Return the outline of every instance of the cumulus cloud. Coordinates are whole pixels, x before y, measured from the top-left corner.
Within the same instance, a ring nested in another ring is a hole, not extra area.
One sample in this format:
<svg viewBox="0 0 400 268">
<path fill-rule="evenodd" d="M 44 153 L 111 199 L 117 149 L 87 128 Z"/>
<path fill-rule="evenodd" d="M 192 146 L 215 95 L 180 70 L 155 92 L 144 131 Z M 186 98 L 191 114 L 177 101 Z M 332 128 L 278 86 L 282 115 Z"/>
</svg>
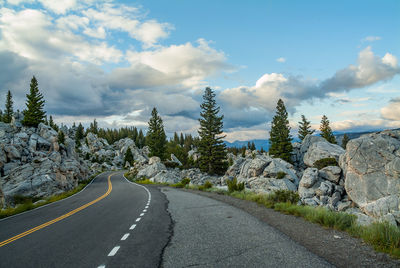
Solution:
<svg viewBox="0 0 400 268">
<path fill-rule="evenodd" d="M 396 75 L 400 73 L 400 68 L 394 55 L 387 53 L 382 58 L 375 55 L 369 46 L 359 53 L 357 64 L 349 66 L 336 72 L 332 77 L 321 81 L 315 80 L 307 80 L 302 77 L 286 75 L 275 73 L 266 74 L 256 81 L 255 86 L 242 86 L 223 90 L 219 96 L 223 103 L 224 107 L 233 107 L 241 112 L 226 115 L 227 119 L 238 124 L 247 124 L 249 121 L 241 121 L 240 114 L 255 111 L 260 111 L 266 115 L 270 115 L 275 109 L 278 98 L 283 99 L 290 112 L 294 112 L 296 107 L 303 101 L 310 100 L 317 98 L 328 98 L 358 88 L 363 88 L 379 82 L 391 79 Z M 258 120 L 253 120 L 253 124 L 260 124 L 265 118 L 258 117 Z M 341 98 L 341 102 L 349 102 L 349 99 Z"/>
<path fill-rule="evenodd" d="M 141 21 L 140 18 L 141 17 L 139 9 L 137 8 L 124 5 L 117 5 L 110 3 L 106 3 L 97 8 L 91 8 L 82 11 L 82 14 L 94 24 L 101 28 L 126 32 L 133 38 L 142 42 L 145 48 L 152 47 L 161 39 L 168 37 L 169 31 L 173 29 L 173 26 L 168 23 L 161 23 L 153 19 Z"/>
<path fill-rule="evenodd" d="M 389 104 L 381 109 L 381 116 L 385 119 L 396 121 L 400 121 L 400 97 L 396 97 L 398 98 L 393 98 L 389 103 Z"/>
</svg>

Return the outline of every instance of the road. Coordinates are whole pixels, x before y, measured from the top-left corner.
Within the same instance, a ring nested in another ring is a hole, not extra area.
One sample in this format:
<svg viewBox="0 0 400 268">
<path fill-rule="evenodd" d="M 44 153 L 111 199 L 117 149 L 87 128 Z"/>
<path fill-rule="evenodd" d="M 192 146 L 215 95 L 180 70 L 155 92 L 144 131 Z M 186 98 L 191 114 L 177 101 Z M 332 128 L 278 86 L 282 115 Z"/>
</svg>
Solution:
<svg viewBox="0 0 400 268">
<path fill-rule="evenodd" d="M 125 179 L 122 172 L 108 172 L 99 176 L 81 192 L 67 199 L 12 217 L 0 220 L 0 267 L 174 267 L 332 267 L 329 263 L 306 249 L 270 226 L 241 210 L 221 202 L 205 197 L 171 188 L 139 185 L 130 182 Z"/>
<path fill-rule="evenodd" d="M 0 267 L 129 267 L 158 267 L 161 260 L 162 250 L 166 245 L 170 236 L 170 217 L 166 210 L 167 201 L 162 193 L 155 188 L 150 188 L 151 198 L 149 203 L 150 195 L 144 187 L 129 182 L 123 178 L 122 173 L 108 173 L 99 176 L 83 191 L 69 198 L 35 210 L 9 218 L 0 221 L 0 252 Z M 71 211 L 82 208 L 84 208 L 71 215 Z M 60 217 L 65 217 L 53 223 L 51 222 Z M 42 229 L 34 228 L 43 225 Z M 99 197 L 104 197 L 94 203 Z M 19 237 L 25 232 L 25 236 Z M 8 243 L 3 241 L 12 241 Z"/>
</svg>

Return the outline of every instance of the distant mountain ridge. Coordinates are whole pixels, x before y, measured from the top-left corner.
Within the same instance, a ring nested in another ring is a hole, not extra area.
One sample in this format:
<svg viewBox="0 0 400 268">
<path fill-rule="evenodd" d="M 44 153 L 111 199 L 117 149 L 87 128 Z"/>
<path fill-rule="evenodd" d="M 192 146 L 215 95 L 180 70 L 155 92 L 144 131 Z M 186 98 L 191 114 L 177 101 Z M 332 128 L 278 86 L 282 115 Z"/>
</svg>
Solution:
<svg viewBox="0 0 400 268">
<path fill-rule="evenodd" d="M 248 142 L 254 142 L 255 145 L 257 150 L 261 150 L 262 147 L 265 151 L 268 151 L 270 146 L 269 141 L 268 139 L 252 139 L 254 140 L 239 141 L 237 140 L 233 142 L 224 141 L 227 147 L 236 147 L 240 148 L 244 146 L 248 147 L 247 146 Z M 366 134 L 374 133 L 379 132 L 384 130 L 374 130 L 374 131 L 352 132 L 333 132 L 339 145 L 341 145 L 342 140 L 345 133 L 349 138 L 350 139 L 354 139 Z M 293 142 L 300 142 L 300 139 L 297 137 L 293 137 Z M 395 130 L 400 130 L 400 129 L 392 129 Z"/>
</svg>

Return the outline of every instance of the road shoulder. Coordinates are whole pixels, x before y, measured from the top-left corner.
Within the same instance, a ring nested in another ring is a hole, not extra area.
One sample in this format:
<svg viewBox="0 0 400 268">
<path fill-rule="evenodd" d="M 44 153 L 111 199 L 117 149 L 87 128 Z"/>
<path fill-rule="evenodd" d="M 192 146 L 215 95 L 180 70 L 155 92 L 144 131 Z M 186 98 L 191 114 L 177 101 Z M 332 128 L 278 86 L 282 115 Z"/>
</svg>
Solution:
<svg viewBox="0 0 400 268">
<path fill-rule="evenodd" d="M 174 229 L 172 238 L 164 252 L 162 268 L 192 267 L 323 267 L 333 267 L 327 261 L 312 253 L 285 235 L 242 210 L 222 202 L 188 192 L 180 191 L 173 188 L 162 188 L 162 192 L 166 195 L 169 201 L 168 209 L 174 222 Z"/>
<path fill-rule="evenodd" d="M 344 232 L 325 228 L 313 223 L 308 222 L 302 218 L 281 213 L 264 207 L 254 202 L 238 199 L 230 196 L 207 192 L 184 189 L 182 191 L 193 193 L 220 201 L 243 210 L 263 222 L 275 228 L 306 248 L 310 251 L 338 267 L 400 267 L 400 261 L 393 259 L 386 254 L 377 252 L 371 247 L 365 244 L 362 240 L 354 238 Z"/>
</svg>

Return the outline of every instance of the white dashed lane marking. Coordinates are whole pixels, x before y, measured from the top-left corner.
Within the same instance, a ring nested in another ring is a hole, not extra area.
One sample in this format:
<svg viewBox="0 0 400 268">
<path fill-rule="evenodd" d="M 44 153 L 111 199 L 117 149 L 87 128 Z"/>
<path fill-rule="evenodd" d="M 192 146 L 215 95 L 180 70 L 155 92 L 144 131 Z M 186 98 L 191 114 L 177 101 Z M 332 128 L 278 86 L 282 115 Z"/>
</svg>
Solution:
<svg viewBox="0 0 400 268">
<path fill-rule="evenodd" d="M 129 229 L 129 230 L 133 230 L 136 226 L 136 224 L 133 224 Z"/>
<path fill-rule="evenodd" d="M 141 212 L 140 217 L 144 216 L 144 213 L 142 213 Z"/>
<path fill-rule="evenodd" d="M 147 212 L 147 209 L 144 209 L 143 212 Z"/>
<path fill-rule="evenodd" d="M 129 236 L 131 234 L 127 233 L 126 234 L 125 233 L 121 239 L 122 241 L 126 240 Z"/>
<path fill-rule="evenodd" d="M 108 255 L 108 257 L 111 257 L 115 255 L 118 251 L 120 247 L 121 246 L 117 246 L 115 247 L 114 247 Z"/>
<path fill-rule="evenodd" d="M 98 268 L 105 268 L 107 266 L 104 265 L 100 265 L 102 266 L 98 266 Z"/>
<path fill-rule="evenodd" d="M 136 222 L 138 222 L 142 219 L 140 217 L 136 219 Z"/>
</svg>

